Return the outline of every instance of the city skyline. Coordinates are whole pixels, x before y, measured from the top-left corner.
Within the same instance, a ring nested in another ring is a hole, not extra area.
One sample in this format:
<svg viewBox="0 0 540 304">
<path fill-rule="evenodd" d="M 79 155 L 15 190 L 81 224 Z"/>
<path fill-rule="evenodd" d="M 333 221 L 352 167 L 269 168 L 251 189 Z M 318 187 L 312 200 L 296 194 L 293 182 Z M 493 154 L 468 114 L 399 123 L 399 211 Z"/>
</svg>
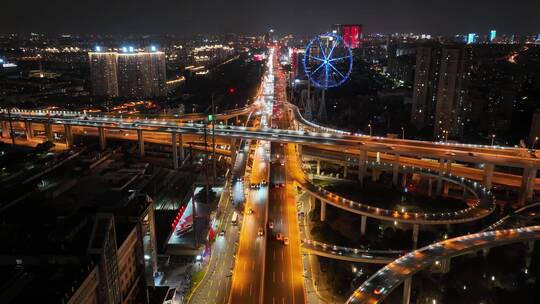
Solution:
<svg viewBox="0 0 540 304">
<path fill-rule="evenodd" d="M 311 304 L 334 303 L 361 304 L 534 303 L 540 296 L 540 29 L 539 1 L 373 1 L 248 1 L 96 0 L 88 2 L 57 0 L 46 2 L 6 3 L 0 25 L 0 274 L 0 303 L 125 304 Z"/>
<path fill-rule="evenodd" d="M 462 0 L 452 2 L 451 6 L 445 3 L 420 3 L 416 0 L 403 3 L 396 1 L 389 1 L 382 3 L 370 0 L 359 3 L 342 0 L 328 4 L 322 0 L 286 2 L 281 0 L 268 3 L 256 3 L 252 1 L 239 1 L 214 3 L 159 1 L 116 1 L 112 3 L 101 1 L 94 1 L 90 3 L 73 3 L 63 0 L 52 3 L 35 1 L 30 1 L 30 5 L 17 2 L 4 3 L 4 10 L 11 13 L 4 16 L 0 22 L 0 27 L 6 33 L 41 32 L 45 33 L 102 34 L 130 33 L 137 34 L 178 34 L 182 35 L 205 34 L 223 34 L 229 32 L 249 35 L 263 32 L 274 27 L 278 33 L 309 34 L 326 31 L 334 23 L 363 23 L 367 33 L 417 32 L 438 35 L 449 35 L 472 32 L 488 34 L 490 29 L 495 29 L 501 34 L 534 34 L 540 31 L 540 21 L 535 17 L 535 13 L 540 10 L 540 3 L 521 0 L 511 2 L 495 1 L 480 1 L 470 2 Z"/>
</svg>

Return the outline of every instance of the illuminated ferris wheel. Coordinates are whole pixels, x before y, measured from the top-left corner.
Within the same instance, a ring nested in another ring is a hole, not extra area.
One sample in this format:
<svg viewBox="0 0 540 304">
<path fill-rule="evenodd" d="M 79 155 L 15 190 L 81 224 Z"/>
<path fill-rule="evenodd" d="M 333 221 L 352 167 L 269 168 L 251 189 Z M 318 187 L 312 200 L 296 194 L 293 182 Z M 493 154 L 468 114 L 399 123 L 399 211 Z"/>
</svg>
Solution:
<svg viewBox="0 0 540 304">
<path fill-rule="evenodd" d="M 320 88 L 325 89 L 342 85 L 350 76 L 352 69 L 353 58 L 351 49 L 340 36 L 332 33 L 319 35 L 310 41 L 306 47 L 303 62 L 305 72 L 312 84 Z"/>
</svg>

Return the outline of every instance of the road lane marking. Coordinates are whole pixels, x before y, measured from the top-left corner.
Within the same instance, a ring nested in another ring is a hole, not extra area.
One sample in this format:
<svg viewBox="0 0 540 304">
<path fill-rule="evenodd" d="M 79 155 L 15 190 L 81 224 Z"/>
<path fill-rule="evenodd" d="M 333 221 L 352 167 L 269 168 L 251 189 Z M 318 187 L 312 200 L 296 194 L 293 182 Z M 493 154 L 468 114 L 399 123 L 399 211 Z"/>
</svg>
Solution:
<svg viewBox="0 0 540 304">
<path fill-rule="evenodd" d="M 252 261 L 252 265 L 251 270 L 254 271 L 255 265 L 254 261 Z"/>
<path fill-rule="evenodd" d="M 282 270 L 282 284 L 284 281 L 284 273 Z"/>
</svg>

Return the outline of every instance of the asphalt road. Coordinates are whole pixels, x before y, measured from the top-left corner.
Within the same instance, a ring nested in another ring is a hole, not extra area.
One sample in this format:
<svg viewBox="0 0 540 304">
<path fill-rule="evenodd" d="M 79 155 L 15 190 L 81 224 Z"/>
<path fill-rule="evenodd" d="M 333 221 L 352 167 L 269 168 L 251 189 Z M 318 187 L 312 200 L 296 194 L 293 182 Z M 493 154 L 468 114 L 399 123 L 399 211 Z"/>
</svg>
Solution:
<svg viewBox="0 0 540 304">
<path fill-rule="evenodd" d="M 304 286 L 303 269 L 300 247 L 300 234 L 299 230 L 296 205 L 295 184 L 294 180 L 287 171 L 287 167 L 291 165 L 289 157 L 292 150 L 287 144 L 272 143 L 271 150 L 270 182 L 268 218 L 274 223 L 274 230 L 269 230 L 266 251 L 266 260 L 264 290 L 264 303 L 273 304 L 300 304 L 306 302 Z M 288 116 L 282 105 L 285 99 L 284 88 L 284 75 L 280 70 L 276 75 L 276 97 L 277 105 L 274 110 L 273 121 L 281 128 L 288 128 Z M 276 239 L 277 233 L 289 238 L 289 244 L 285 246 L 284 242 Z"/>
<path fill-rule="evenodd" d="M 266 206 L 268 199 L 268 186 L 262 186 L 258 189 L 250 189 L 244 213 L 242 217 L 242 224 L 240 236 L 240 242 L 237 257 L 237 261 L 234 269 L 232 289 L 229 299 L 229 303 L 259 303 L 261 292 L 261 280 L 263 271 L 264 255 L 264 236 L 258 236 L 259 228 L 264 230 L 265 224 L 265 218 Z M 260 183 L 268 178 L 268 158 L 267 151 L 264 144 L 256 144 L 252 171 L 250 179 L 250 184 L 255 184 Z M 252 209 L 253 213 L 248 212 Z"/>
</svg>

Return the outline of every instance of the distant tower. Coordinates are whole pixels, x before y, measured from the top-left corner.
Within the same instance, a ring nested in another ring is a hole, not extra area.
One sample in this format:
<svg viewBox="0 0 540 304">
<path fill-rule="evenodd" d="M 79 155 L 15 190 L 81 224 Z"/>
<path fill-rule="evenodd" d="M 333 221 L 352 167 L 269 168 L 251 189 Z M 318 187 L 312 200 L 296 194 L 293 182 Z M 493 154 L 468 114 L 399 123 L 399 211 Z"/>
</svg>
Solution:
<svg viewBox="0 0 540 304">
<path fill-rule="evenodd" d="M 496 30 L 492 30 L 491 29 L 489 38 L 490 42 L 492 42 L 493 43 L 497 36 L 497 32 Z"/>
</svg>

